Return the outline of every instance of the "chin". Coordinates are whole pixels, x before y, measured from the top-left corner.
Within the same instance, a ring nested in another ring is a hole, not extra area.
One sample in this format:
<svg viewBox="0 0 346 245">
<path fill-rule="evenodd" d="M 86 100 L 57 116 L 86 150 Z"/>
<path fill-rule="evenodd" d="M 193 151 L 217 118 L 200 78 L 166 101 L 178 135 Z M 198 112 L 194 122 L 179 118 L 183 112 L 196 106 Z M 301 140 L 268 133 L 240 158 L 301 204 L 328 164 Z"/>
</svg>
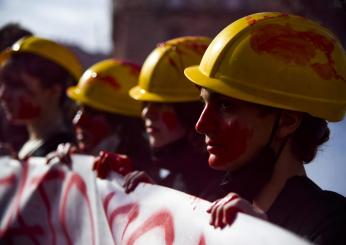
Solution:
<svg viewBox="0 0 346 245">
<path fill-rule="evenodd" d="M 208 161 L 209 167 L 211 167 L 213 169 L 217 170 L 226 171 L 227 169 L 227 165 L 225 161 L 224 161 L 220 158 L 215 155 L 211 154 L 210 153 Z"/>
</svg>

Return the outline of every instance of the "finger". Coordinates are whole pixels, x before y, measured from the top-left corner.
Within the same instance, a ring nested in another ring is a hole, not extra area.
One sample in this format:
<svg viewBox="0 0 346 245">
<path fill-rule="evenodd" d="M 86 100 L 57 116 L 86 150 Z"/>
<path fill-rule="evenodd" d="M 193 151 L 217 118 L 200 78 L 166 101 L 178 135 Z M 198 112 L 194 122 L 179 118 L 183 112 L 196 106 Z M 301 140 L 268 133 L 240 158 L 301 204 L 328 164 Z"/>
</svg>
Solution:
<svg viewBox="0 0 346 245">
<path fill-rule="evenodd" d="M 239 196 L 235 193 L 228 193 L 224 198 L 220 199 L 213 203 L 209 210 L 209 213 L 211 213 L 211 217 L 210 224 L 217 228 L 218 227 L 223 228 L 224 226 L 222 221 L 223 219 L 223 206 L 228 203 L 235 199 L 239 198 Z"/>
<path fill-rule="evenodd" d="M 223 228 L 227 225 L 232 225 L 234 222 L 237 216 L 237 213 L 240 212 L 240 209 L 232 204 L 233 203 L 229 203 L 224 206 L 223 207 L 223 213 L 221 221 L 220 219 L 221 227 Z"/>
<path fill-rule="evenodd" d="M 125 192 L 128 193 L 129 193 L 136 189 L 136 188 L 140 182 L 142 182 L 141 180 L 142 172 L 141 172 L 137 171 L 139 172 L 135 172 L 132 177 L 129 181 L 127 187 L 126 185 Z"/>
<path fill-rule="evenodd" d="M 214 226 L 216 229 L 216 222 L 217 210 L 218 206 L 220 206 L 221 201 L 222 203 L 222 199 L 221 199 L 218 201 L 211 207 L 210 212 L 210 225 Z"/>
<path fill-rule="evenodd" d="M 128 174 L 124 177 L 124 181 L 122 186 L 124 187 L 125 193 L 128 193 L 128 189 L 131 182 L 131 180 L 133 177 L 138 171 L 133 171 L 135 172 L 132 172 Z"/>
<path fill-rule="evenodd" d="M 217 200 L 213 202 L 211 206 L 207 209 L 207 212 L 210 213 L 213 207 L 220 201 L 221 201 L 221 199 L 217 199 Z"/>
</svg>

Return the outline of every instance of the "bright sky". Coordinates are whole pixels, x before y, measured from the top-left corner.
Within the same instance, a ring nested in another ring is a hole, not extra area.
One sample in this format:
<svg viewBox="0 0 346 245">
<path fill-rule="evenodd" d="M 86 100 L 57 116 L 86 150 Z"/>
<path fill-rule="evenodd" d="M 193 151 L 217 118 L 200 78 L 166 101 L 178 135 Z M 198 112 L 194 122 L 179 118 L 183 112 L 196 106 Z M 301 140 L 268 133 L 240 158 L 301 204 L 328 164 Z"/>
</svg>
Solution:
<svg viewBox="0 0 346 245">
<path fill-rule="evenodd" d="M 16 21 L 28 28 L 38 35 L 60 41 L 76 44 L 91 52 L 100 52 L 107 53 L 111 52 L 111 0 L 0 0 L 0 26 L 10 21 Z M 333 190 L 346 196 L 346 119 L 341 123 L 336 123 L 330 124 L 332 132 L 330 141 L 325 145 L 315 161 L 307 166 L 308 175 L 319 185 L 323 188 Z"/>
<path fill-rule="evenodd" d="M 9 22 L 17 22 L 40 36 L 68 43 L 76 44 L 80 46 L 84 49 L 90 52 L 96 52 L 107 53 L 111 52 L 112 47 L 111 36 L 111 0 L 0 0 L 0 27 Z"/>
</svg>

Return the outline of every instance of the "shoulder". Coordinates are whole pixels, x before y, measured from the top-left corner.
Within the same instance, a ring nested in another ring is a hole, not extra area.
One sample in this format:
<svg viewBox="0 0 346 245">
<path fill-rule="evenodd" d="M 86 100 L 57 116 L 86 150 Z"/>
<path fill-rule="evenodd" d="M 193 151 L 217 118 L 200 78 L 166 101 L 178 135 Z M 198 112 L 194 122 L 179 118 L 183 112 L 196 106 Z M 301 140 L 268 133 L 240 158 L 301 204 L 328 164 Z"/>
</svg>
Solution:
<svg viewBox="0 0 346 245">
<path fill-rule="evenodd" d="M 312 181 L 305 177 L 294 177 L 288 181 L 285 187 L 273 205 L 268 212 L 268 215 L 273 222 L 298 234 L 307 238 L 312 241 L 322 244 L 326 244 L 327 243 L 324 241 L 333 242 L 329 244 L 335 244 L 336 241 L 341 239 L 341 230 L 344 230 L 346 226 L 346 200 L 343 196 L 331 191 L 327 191 L 323 190 Z M 346 236 L 343 240 L 346 244 Z"/>
</svg>

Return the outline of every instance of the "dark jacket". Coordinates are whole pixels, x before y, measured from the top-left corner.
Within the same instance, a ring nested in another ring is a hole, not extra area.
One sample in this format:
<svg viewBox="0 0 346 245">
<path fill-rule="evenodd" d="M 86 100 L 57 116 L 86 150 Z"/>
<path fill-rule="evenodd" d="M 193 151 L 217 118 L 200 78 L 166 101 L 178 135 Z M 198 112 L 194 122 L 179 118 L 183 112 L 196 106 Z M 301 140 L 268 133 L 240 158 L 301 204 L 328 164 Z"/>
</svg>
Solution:
<svg viewBox="0 0 346 245">
<path fill-rule="evenodd" d="M 267 213 L 268 217 L 271 222 L 289 230 L 317 244 L 346 244 L 346 198 L 336 193 L 329 191 L 325 191 L 320 188 L 307 177 L 296 176 L 288 180 L 285 186 Z"/>
</svg>

